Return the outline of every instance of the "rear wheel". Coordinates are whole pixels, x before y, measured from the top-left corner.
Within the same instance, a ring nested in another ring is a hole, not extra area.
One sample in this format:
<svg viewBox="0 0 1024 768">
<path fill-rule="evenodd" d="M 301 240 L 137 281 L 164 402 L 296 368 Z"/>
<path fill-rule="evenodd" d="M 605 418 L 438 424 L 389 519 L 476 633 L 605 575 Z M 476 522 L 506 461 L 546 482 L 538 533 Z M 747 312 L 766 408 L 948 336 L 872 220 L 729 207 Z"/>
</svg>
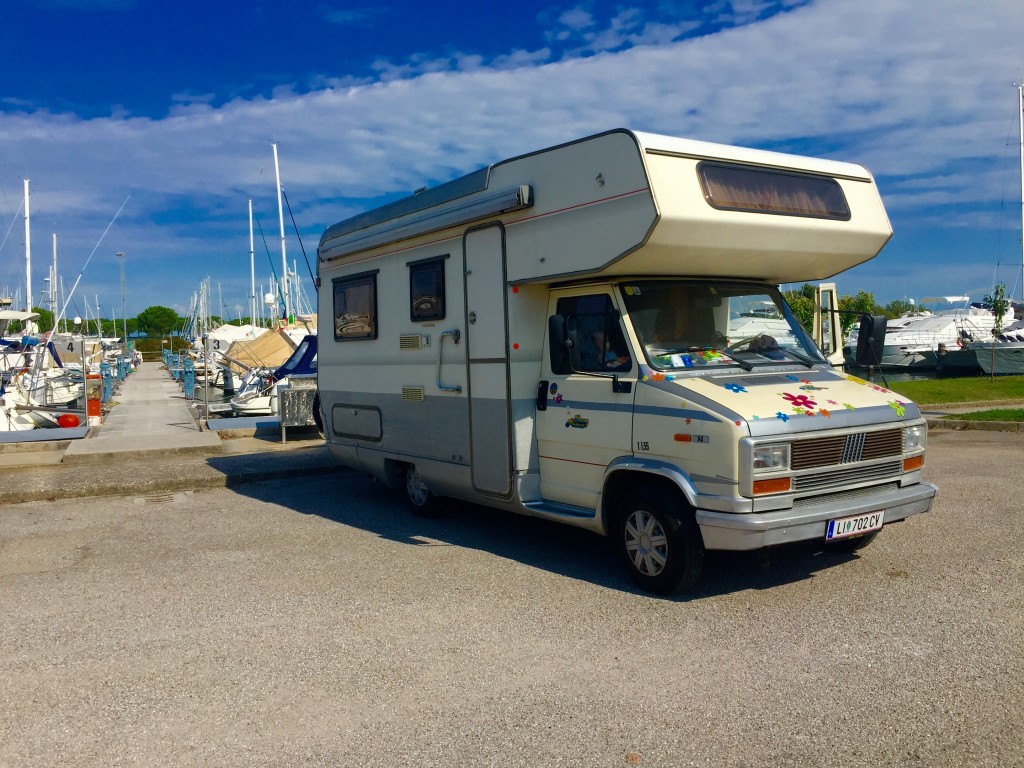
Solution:
<svg viewBox="0 0 1024 768">
<path fill-rule="evenodd" d="M 321 411 L 321 403 L 319 393 L 314 396 L 312 407 L 312 416 L 315 424 L 318 430 L 319 435 L 321 439 L 325 438 L 324 423 L 323 415 Z"/>
<path fill-rule="evenodd" d="M 703 564 L 704 546 L 692 509 L 671 494 L 659 488 L 649 488 L 636 491 L 626 497 L 619 510 L 613 534 L 616 538 L 618 550 L 625 561 L 631 577 L 643 589 L 660 594 L 670 594 L 689 589 L 698 580 Z"/>
<path fill-rule="evenodd" d="M 406 503 L 414 514 L 421 517 L 437 517 L 440 513 L 437 497 L 430 490 L 419 474 L 414 464 L 410 464 L 406 466 L 405 477 Z"/>
</svg>

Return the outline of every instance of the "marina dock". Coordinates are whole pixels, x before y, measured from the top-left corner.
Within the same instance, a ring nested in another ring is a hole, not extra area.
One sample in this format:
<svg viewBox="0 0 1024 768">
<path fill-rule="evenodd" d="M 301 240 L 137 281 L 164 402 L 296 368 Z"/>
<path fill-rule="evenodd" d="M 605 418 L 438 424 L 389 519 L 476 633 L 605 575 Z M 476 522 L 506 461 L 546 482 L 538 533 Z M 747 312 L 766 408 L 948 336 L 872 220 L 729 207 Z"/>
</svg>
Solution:
<svg viewBox="0 0 1024 768">
<path fill-rule="evenodd" d="M 0 503 L 60 498 L 153 493 L 229 486 L 257 480 L 315 473 L 344 471 L 330 456 L 323 441 L 315 431 L 294 431 L 284 443 L 273 419 L 216 419 L 216 430 L 197 418 L 180 388 L 161 363 L 145 363 L 120 383 L 100 426 L 90 427 L 85 437 L 66 440 L 31 441 L 0 444 Z"/>
</svg>

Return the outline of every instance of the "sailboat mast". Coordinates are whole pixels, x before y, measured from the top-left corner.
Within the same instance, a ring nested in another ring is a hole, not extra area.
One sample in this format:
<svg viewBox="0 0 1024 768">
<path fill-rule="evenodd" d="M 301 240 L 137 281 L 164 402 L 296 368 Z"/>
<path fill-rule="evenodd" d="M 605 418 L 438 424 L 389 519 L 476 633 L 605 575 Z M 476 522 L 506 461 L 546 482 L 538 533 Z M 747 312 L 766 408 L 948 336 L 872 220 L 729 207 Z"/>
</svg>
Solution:
<svg viewBox="0 0 1024 768">
<path fill-rule="evenodd" d="M 282 260 L 282 278 L 281 285 L 284 302 L 284 318 L 287 323 L 290 319 L 291 313 L 288 276 L 287 269 L 286 246 L 282 194 L 277 147 L 277 143 L 273 142 L 273 149 L 277 189 Z"/>
<path fill-rule="evenodd" d="M 30 226 L 30 204 L 29 179 L 24 179 L 24 208 L 25 242 L 26 278 L 26 288 L 25 307 L 28 312 L 32 311 L 31 261 Z"/>
<path fill-rule="evenodd" d="M 1022 286 L 1024 286 L 1024 84 L 1015 84 L 1018 91 L 1018 111 L 1020 130 L 1020 158 L 1021 180 L 1021 236 L 1022 258 L 1021 266 L 1022 268 Z"/>
<path fill-rule="evenodd" d="M 253 208 L 251 197 L 248 201 L 249 214 L 250 254 L 251 285 L 250 298 L 250 324 L 256 325 L 256 304 L 255 281 L 254 256 Z"/>
<path fill-rule="evenodd" d="M 51 312 L 54 314 L 54 322 L 56 321 L 58 300 L 57 291 L 57 234 L 53 233 L 52 237 L 53 251 L 53 260 L 52 269 L 50 277 L 50 296 L 49 294 Z M 57 330 L 54 327 L 54 332 Z"/>
</svg>

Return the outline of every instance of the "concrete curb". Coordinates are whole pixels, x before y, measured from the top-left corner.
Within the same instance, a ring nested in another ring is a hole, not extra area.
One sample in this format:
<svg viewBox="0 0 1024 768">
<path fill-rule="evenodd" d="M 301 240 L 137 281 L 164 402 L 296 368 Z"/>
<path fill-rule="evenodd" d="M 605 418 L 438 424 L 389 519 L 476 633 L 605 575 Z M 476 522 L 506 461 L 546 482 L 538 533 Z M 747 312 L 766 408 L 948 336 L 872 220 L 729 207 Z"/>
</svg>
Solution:
<svg viewBox="0 0 1024 768">
<path fill-rule="evenodd" d="M 174 458 L 186 456 L 211 456 L 223 453 L 223 446 L 219 445 L 209 446 L 188 446 L 118 451 L 111 451 L 100 453 L 75 453 L 71 451 L 65 451 L 62 461 L 64 465 L 77 465 L 106 464 L 112 462 L 145 460 L 149 461 Z"/>
<path fill-rule="evenodd" d="M 153 451 L 107 464 L 96 462 L 13 468 L 2 471 L 0 486 L 0 505 L 31 501 L 112 496 L 140 496 L 149 494 L 239 486 L 265 480 L 296 479 L 325 474 L 347 474 L 353 471 L 338 464 L 323 445 L 299 450 L 198 456 L 194 453 L 177 455 L 174 460 L 153 460 Z"/>
<path fill-rule="evenodd" d="M 928 411 L 937 412 L 937 415 L 926 415 L 927 422 L 930 429 L 974 430 L 983 431 L 995 431 L 1015 433 L 1024 432 L 1021 423 L 1009 421 L 984 421 L 949 418 L 955 412 L 983 411 L 1005 407 L 1024 408 L 1024 402 L 1018 399 L 1009 400 L 975 401 L 962 403 L 918 404 L 922 412 Z"/>
</svg>

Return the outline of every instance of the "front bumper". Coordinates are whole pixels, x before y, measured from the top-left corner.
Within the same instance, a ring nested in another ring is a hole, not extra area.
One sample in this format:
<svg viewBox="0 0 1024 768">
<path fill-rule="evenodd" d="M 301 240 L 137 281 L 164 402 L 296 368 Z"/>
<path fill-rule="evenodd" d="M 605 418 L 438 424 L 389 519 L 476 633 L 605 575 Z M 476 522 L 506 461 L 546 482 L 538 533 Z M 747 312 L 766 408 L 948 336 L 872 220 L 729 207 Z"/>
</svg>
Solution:
<svg viewBox="0 0 1024 768">
<path fill-rule="evenodd" d="M 828 520 L 884 510 L 884 525 L 930 510 L 939 488 L 927 482 L 913 485 L 874 495 L 770 512 L 736 514 L 700 509 L 696 510 L 696 520 L 700 528 L 706 549 L 723 550 L 750 550 L 787 543 L 819 538 L 824 540 Z"/>
</svg>

